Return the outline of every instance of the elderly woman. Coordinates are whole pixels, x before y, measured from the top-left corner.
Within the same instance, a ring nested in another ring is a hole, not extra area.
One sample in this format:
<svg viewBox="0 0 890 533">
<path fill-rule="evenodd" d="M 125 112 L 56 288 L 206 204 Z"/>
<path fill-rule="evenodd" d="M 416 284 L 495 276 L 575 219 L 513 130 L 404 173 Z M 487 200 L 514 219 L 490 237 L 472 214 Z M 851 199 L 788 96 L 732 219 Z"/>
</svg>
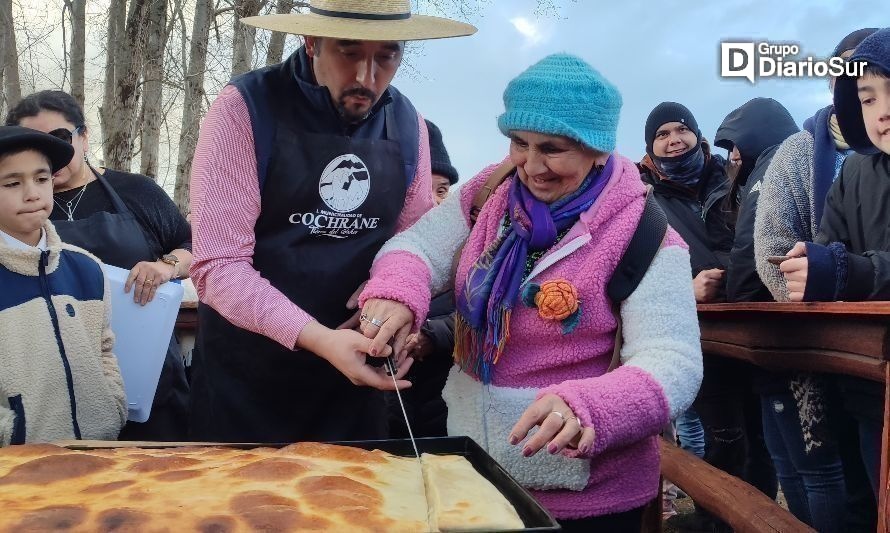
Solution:
<svg viewBox="0 0 890 533">
<path fill-rule="evenodd" d="M 638 288 L 620 304 L 620 316 L 614 314 L 605 289 L 640 220 L 646 203 L 646 189 L 633 162 L 613 152 L 621 98 L 616 88 L 580 58 L 561 54 L 547 57 L 511 81 L 504 94 L 506 111 L 498 120 L 500 130 L 510 138 L 509 162 L 516 169 L 494 190 L 472 225 L 470 204 L 497 166 L 489 167 L 409 229 L 387 242 L 376 258 L 370 280 L 361 297 L 364 333 L 373 339 L 371 355 L 386 353 L 385 345 L 395 336 L 395 351 L 401 356 L 405 336 L 425 318 L 431 295 L 454 285 L 457 303 L 455 362 L 443 393 L 448 405 L 448 434 L 468 435 L 481 444 L 557 517 L 566 531 L 639 531 L 643 506 L 658 495 L 659 465 L 657 435 L 668 421 L 691 404 L 702 376 L 699 335 L 686 246 L 670 228 Z M 624 340 L 618 368 L 609 372 L 619 319 L 622 323 Z M 452 259 L 460 253 L 455 274 Z"/>
</svg>

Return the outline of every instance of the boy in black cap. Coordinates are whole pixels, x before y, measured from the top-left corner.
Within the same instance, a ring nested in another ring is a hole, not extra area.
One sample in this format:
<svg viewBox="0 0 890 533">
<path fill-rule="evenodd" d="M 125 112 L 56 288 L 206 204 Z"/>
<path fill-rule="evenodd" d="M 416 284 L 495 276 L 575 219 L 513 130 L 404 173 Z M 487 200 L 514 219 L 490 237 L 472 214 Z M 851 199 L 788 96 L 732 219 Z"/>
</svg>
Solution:
<svg viewBox="0 0 890 533">
<path fill-rule="evenodd" d="M 27 128 L 8 126 L 0 129 L 0 295 L 0 446 L 70 439 L 115 439 L 126 419 L 127 407 L 121 375 L 112 349 L 113 339 L 109 323 L 110 305 L 105 279 L 98 261 L 83 250 L 63 244 L 48 219 L 53 203 L 52 174 L 68 164 L 73 154 L 71 145 L 52 136 Z"/>
<path fill-rule="evenodd" d="M 446 435 L 447 408 L 441 394 L 449 371 L 453 363 L 452 355 L 454 348 L 454 293 L 450 290 L 433 297 L 427 317 L 418 333 L 410 336 L 405 348 L 415 361 L 407 377 L 415 386 L 401 393 L 415 436 L 437 437 Z M 447 150 L 444 145 L 440 129 L 429 120 L 425 120 L 428 129 L 431 160 L 433 196 L 438 205 L 448 196 L 450 187 L 458 182 L 458 172 L 452 164 Z M 407 438 L 408 434 L 400 408 L 395 398 L 390 398 L 390 436 L 394 438 Z"/>
<path fill-rule="evenodd" d="M 850 147 L 858 152 L 845 160 L 840 175 L 829 190 L 819 232 L 814 242 L 798 242 L 786 255 L 793 257 L 780 264 L 791 301 L 842 301 L 890 300 L 890 227 L 887 222 L 886 207 L 890 201 L 890 27 L 874 32 L 857 47 L 849 62 L 864 62 L 868 65 L 860 77 L 842 76 L 836 80 L 834 95 L 834 104 L 841 133 Z M 846 412 L 858 421 L 862 457 L 876 495 L 879 481 L 881 432 L 883 417 L 883 385 L 856 378 L 846 378 L 840 382 Z"/>
</svg>

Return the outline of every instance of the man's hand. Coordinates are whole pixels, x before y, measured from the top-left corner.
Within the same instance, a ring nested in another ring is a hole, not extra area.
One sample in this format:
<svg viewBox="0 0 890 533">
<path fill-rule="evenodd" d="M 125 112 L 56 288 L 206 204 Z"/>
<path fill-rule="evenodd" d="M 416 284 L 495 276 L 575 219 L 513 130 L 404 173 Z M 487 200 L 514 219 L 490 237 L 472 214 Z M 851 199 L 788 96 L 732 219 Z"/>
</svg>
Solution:
<svg viewBox="0 0 890 533">
<path fill-rule="evenodd" d="M 715 268 L 701 271 L 693 280 L 695 298 L 697 303 L 712 303 L 718 300 L 722 281 L 724 274 L 724 270 Z"/>
<path fill-rule="evenodd" d="M 784 276 L 789 294 L 789 299 L 794 302 L 799 302 L 803 301 L 804 294 L 806 287 L 808 268 L 808 259 L 806 256 L 806 247 L 804 242 L 797 242 L 795 245 L 786 255 L 793 258 L 781 263 L 779 267 Z"/>
<path fill-rule="evenodd" d="M 385 367 L 374 367 L 368 364 L 366 359 L 373 341 L 353 330 L 332 330 L 316 322 L 309 322 L 300 334 L 299 345 L 325 359 L 353 383 L 357 385 L 374 387 L 381 390 L 395 390 L 396 386 L 391 378 L 386 372 Z M 410 388 L 411 383 L 403 378 L 410 368 L 413 360 L 409 360 L 397 365 L 396 377 L 398 390 Z M 377 351 L 376 357 L 388 357 L 392 352 L 392 348 L 385 344 Z"/>
</svg>

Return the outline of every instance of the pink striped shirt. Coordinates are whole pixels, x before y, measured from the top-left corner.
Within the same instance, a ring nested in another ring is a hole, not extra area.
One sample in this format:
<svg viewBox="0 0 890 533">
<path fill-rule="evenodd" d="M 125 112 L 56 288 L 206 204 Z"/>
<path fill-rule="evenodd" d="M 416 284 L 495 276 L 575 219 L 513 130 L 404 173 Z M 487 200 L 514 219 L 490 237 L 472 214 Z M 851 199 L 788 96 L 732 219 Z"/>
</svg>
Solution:
<svg viewBox="0 0 890 533">
<path fill-rule="evenodd" d="M 209 305 L 236 326 L 268 337 L 288 348 L 295 346 L 302 330 L 313 318 L 268 282 L 252 265 L 255 242 L 254 226 L 260 214 L 260 193 L 250 115 L 243 98 L 234 86 L 226 86 L 211 106 L 202 124 L 193 161 L 190 196 L 193 239 L 193 260 L 190 271 L 201 302 Z M 397 232 L 408 228 L 433 206 L 428 133 L 424 120 L 419 116 L 419 148 L 418 169 L 397 222 Z"/>
</svg>

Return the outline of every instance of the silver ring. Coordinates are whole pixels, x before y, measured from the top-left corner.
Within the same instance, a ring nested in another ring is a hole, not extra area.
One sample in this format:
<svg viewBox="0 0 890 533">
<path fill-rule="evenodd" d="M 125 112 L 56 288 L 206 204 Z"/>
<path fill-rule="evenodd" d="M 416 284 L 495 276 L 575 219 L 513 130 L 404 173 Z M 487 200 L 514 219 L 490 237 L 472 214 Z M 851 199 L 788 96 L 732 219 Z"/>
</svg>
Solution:
<svg viewBox="0 0 890 533">
<path fill-rule="evenodd" d="M 553 411 L 549 414 L 553 415 L 557 415 L 560 418 L 562 422 L 562 426 L 564 426 L 566 422 L 566 419 L 563 413 L 557 411 Z"/>
<path fill-rule="evenodd" d="M 383 325 L 383 321 L 381 321 L 375 318 L 372 318 L 369 320 L 370 324 L 371 324 L 379 328 Z"/>
<path fill-rule="evenodd" d="M 578 426 L 579 430 L 579 431 L 583 431 L 584 427 L 580 420 L 577 416 L 572 416 L 567 419 L 567 422 L 571 420 L 575 420 Z"/>
</svg>

